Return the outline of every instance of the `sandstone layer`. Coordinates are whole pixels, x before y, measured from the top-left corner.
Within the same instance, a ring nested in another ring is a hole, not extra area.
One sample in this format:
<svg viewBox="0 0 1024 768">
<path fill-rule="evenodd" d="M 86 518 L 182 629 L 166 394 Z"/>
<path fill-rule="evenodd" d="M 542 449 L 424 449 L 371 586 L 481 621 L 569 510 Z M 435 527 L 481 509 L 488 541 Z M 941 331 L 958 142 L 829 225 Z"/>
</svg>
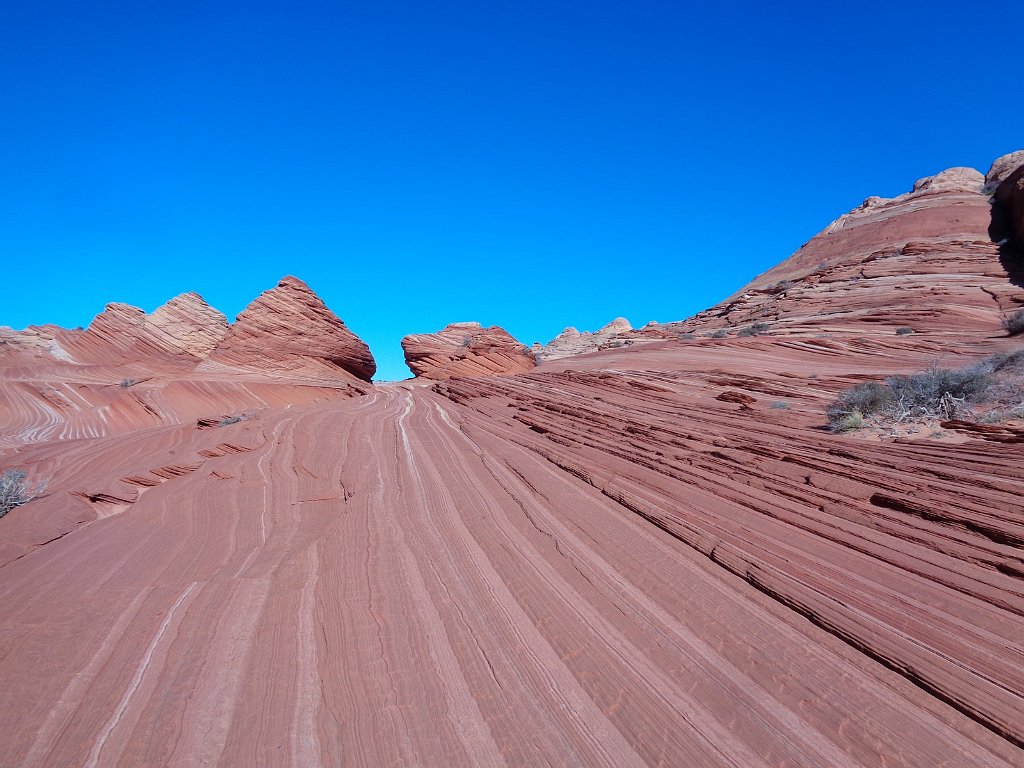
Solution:
<svg viewBox="0 0 1024 768">
<path fill-rule="evenodd" d="M 32 441 L 65 440 L 113 435 L 145 427 L 195 421 L 200 418 L 226 418 L 251 409 L 361 395 L 367 391 L 375 365 L 366 345 L 347 329 L 300 280 L 285 278 L 280 285 L 253 302 L 233 326 L 195 292 L 178 296 L 148 315 L 137 307 L 113 302 L 84 330 L 68 330 L 53 326 L 32 327 L 20 332 L 0 327 L 0 446 Z"/>
<path fill-rule="evenodd" d="M 985 190 L 985 177 L 973 169 L 954 168 L 917 182 L 911 192 L 892 199 L 868 198 L 862 206 L 840 217 L 791 256 L 718 305 L 683 322 L 660 325 L 633 333 L 633 342 L 697 333 L 762 333 L 791 336 L 894 333 L 898 328 L 931 334 L 998 334 L 1002 317 L 1022 304 L 1019 287 L 1024 275 L 1024 263 L 1008 255 L 993 238 L 993 200 Z M 1003 197 L 1012 212 L 1019 195 L 1010 191 L 1015 183 L 1008 165 L 1016 160 L 1024 163 L 1024 152 L 998 159 L 988 177 L 1004 179 Z"/>
<path fill-rule="evenodd" d="M 434 334 L 414 334 L 404 337 L 401 342 L 407 365 L 416 377 L 431 379 L 446 379 L 456 377 L 475 377 L 521 373 L 533 369 L 536 364 L 533 354 L 522 344 L 498 326 L 483 328 L 478 322 L 452 323 Z"/>
<path fill-rule="evenodd" d="M 251 303 L 237 318 L 224 339 L 210 357 L 210 363 L 245 368 L 251 367 L 292 370 L 325 366 L 342 370 L 363 381 L 370 381 L 376 370 L 376 365 L 368 346 L 345 326 L 307 285 L 295 277 L 284 277 L 276 287 L 265 292 Z"/>
<path fill-rule="evenodd" d="M 568 327 L 560 334 L 545 345 L 533 344 L 533 350 L 538 362 L 559 359 L 564 357 L 596 351 L 607 345 L 615 344 L 619 336 L 632 330 L 632 326 L 627 319 L 619 317 L 595 332 L 579 332 L 575 327 Z"/>
<path fill-rule="evenodd" d="M 225 365 L 219 379 L 184 360 L 173 383 L 119 387 L 102 404 L 89 370 L 108 378 L 112 369 L 58 360 L 48 327 L 2 345 L 0 468 L 17 466 L 48 482 L 46 494 L 0 518 L 0 711 L 6 723 L 4 761 L 13 766 L 99 765 L 784 766 L 1016 768 L 1024 763 L 1024 419 L 989 425 L 959 420 L 927 423 L 905 436 L 827 431 L 824 406 L 851 385 L 941 364 L 955 368 L 1022 347 L 997 322 L 1007 308 L 1024 305 L 1024 291 L 1001 247 L 985 236 L 993 212 L 974 175 L 957 172 L 893 201 L 876 202 L 842 220 L 732 300 L 687 322 L 632 331 L 633 345 L 552 360 L 520 374 L 365 386 L 363 396 Z M 489 370 L 480 361 L 450 355 L 451 341 L 493 330 L 458 325 L 418 342 L 433 370 Z M 246 418 L 183 420 L 196 405 Z M 776 325 L 743 337 L 737 334 L 764 316 Z M 27 376 L 45 358 L 50 380 Z"/>
</svg>

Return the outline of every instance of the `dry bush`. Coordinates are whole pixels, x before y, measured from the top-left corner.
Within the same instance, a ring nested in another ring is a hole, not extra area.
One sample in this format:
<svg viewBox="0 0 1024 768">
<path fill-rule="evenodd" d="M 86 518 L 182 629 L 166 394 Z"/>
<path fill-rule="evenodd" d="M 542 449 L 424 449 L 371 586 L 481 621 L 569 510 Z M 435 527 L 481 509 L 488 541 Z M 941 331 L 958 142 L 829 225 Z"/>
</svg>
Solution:
<svg viewBox="0 0 1024 768">
<path fill-rule="evenodd" d="M 1001 326 L 1007 331 L 1009 335 L 1015 335 L 1024 332 L 1024 308 L 1002 319 Z"/>
<path fill-rule="evenodd" d="M 0 517 L 4 516 L 14 508 L 25 504 L 40 496 L 44 492 L 46 485 L 44 481 L 33 486 L 27 479 L 26 470 L 9 468 L 4 470 L 0 477 Z"/>
</svg>

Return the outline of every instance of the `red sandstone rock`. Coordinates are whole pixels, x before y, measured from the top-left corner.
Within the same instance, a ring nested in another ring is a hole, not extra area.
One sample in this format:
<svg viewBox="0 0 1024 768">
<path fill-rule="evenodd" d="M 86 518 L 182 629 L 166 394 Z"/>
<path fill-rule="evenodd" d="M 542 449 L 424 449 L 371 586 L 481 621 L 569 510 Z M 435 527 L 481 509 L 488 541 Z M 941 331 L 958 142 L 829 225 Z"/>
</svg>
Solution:
<svg viewBox="0 0 1024 768">
<path fill-rule="evenodd" d="M 947 421 L 904 439 L 829 434 L 822 410 L 840 389 L 943 362 L 959 366 L 1020 345 L 998 332 L 995 307 L 1024 300 L 986 238 L 988 200 L 949 178 L 892 201 L 876 201 L 846 217 L 731 301 L 691 321 L 633 332 L 643 344 L 555 360 L 524 374 L 383 385 L 358 398 L 339 399 L 354 389 L 301 386 L 274 367 L 296 357 L 292 347 L 238 363 L 200 370 L 187 354 L 162 354 L 158 380 L 123 388 L 109 382 L 117 366 L 74 362 L 74 331 L 0 332 L 0 467 L 19 466 L 50 480 L 46 495 L 0 518 L 0 703 L 6 762 L 12 765 L 437 765 L 938 766 L 1016 768 L 1024 755 L 1024 532 L 1023 427 Z M 487 354 L 451 356 L 449 336 L 495 338 L 494 330 L 463 326 L 422 337 L 433 369 L 486 370 Z M 767 317 L 775 322 L 768 335 L 714 339 L 702 335 L 731 322 L 734 329 Z M 267 306 L 295 306 L 279 294 L 250 321 L 251 338 L 275 339 Z M 293 339 L 308 316 L 287 311 L 281 334 Z M 98 327 L 137 323 L 138 314 L 117 308 Z M 912 315 L 920 332 L 897 337 L 892 325 Z M 320 357 L 302 368 L 330 370 Z"/>
<path fill-rule="evenodd" d="M 345 326 L 306 284 L 294 277 L 284 277 L 276 287 L 265 292 L 251 303 L 238 317 L 223 340 L 209 357 L 210 363 L 240 368 L 259 368 L 293 371 L 307 369 L 314 373 L 324 366 L 344 371 L 358 379 L 370 381 L 377 368 L 368 346 Z"/>
<path fill-rule="evenodd" d="M 633 332 L 633 341 L 655 340 L 685 333 L 709 335 L 716 330 L 741 331 L 759 322 L 770 327 L 770 333 L 803 336 L 844 333 L 887 338 L 898 328 L 912 328 L 916 334 L 972 333 L 977 335 L 998 332 L 1002 316 L 1017 305 L 1018 290 L 1008 278 L 1012 266 L 1000 258 L 999 247 L 990 236 L 994 208 L 984 191 L 980 172 L 956 167 L 917 182 L 911 192 L 892 199 L 870 198 L 862 206 L 836 220 L 789 258 L 763 274 L 722 303 L 686 321 Z M 1004 175 L 1010 161 L 1004 157 L 995 176 Z"/>
<path fill-rule="evenodd" d="M 1015 152 L 1005 155 L 995 160 L 987 173 L 985 179 L 985 186 L 987 190 L 992 191 L 996 189 L 1003 180 L 1019 168 L 1024 165 L 1024 150 L 1020 150 Z"/>
<path fill-rule="evenodd" d="M 521 373 L 533 369 L 536 364 L 534 356 L 527 348 L 498 326 L 482 328 L 479 323 L 452 323 L 435 334 L 415 334 L 407 336 L 401 341 L 407 365 L 417 378 L 444 379 L 456 377 L 473 377 Z"/>
</svg>

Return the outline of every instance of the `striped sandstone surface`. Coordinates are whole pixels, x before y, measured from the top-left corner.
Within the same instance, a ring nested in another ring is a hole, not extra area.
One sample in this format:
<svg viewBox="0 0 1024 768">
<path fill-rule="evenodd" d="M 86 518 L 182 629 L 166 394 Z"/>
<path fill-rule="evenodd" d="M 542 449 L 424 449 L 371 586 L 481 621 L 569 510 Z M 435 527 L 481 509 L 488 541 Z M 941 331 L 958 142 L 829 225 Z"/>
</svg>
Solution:
<svg viewBox="0 0 1024 768">
<path fill-rule="evenodd" d="M 413 342 L 424 376 L 396 384 L 369 384 L 365 356 L 296 284 L 257 307 L 264 316 L 236 330 L 188 296 L 159 322 L 116 307 L 99 327 L 76 333 L 50 327 L 0 333 L 0 462 L 49 479 L 46 495 L 0 518 L 0 709 L 5 721 L 5 766 L 593 765 L 598 766 L 1020 766 L 1024 756 L 1024 424 L 947 423 L 908 437 L 828 433 L 822 410 L 837 392 L 858 382 L 941 364 L 955 367 L 1023 346 L 1000 329 L 1000 319 L 1024 304 L 1015 234 L 988 233 L 995 213 L 1017 211 L 1009 185 L 992 207 L 982 174 L 956 168 L 891 201 L 869 201 L 725 303 L 688 321 L 626 333 L 632 344 L 508 370 L 486 351 L 495 330 L 459 325 Z M 995 187 L 1015 184 L 1016 163 L 1003 162 Z M 735 330 L 763 320 L 773 325 L 760 335 L 738 336 Z M 244 412 L 246 419 L 217 427 L 219 417 Z"/>
</svg>

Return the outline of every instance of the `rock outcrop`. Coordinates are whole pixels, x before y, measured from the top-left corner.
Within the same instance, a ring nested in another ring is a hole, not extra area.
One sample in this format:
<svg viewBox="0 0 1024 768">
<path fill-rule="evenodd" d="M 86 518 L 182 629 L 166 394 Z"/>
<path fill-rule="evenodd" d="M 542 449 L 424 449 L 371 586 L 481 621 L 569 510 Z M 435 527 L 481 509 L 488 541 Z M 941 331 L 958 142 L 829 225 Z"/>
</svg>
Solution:
<svg viewBox="0 0 1024 768">
<path fill-rule="evenodd" d="M 631 331 L 632 327 L 628 320 L 621 317 L 614 320 L 595 332 L 579 332 L 575 327 L 569 327 L 545 345 L 533 344 L 533 351 L 539 361 L 553 360 L 595 351 L 613 342 L 621 335 Z"/>
<path fill-rule="evenodd" d="M 276 287 L 264 292 L 239 315 L 223 340 L 209 357 L 210 362 L 237 368 L 319 372 L 325 367 L 343 371 L 360 380 L 370 381 L 376 370 L 376 364 L 367 345 L 336 316 L 304 282 L 291 276 L 282 279 Z"/>
<path fill-rule="evenodd" d="M 994 161 L 991 166 L 985 177 L 985 185 L 986 191 L 992 192 L 999 186 L 1001 182 L 1018 169 L 1024 165 L 1024 149 L 1004 155 Z"/>
<path fill-rule="evenodd" d="M 452 323 L 437 333 L 407 335 L 401 342 L 407 365 L 416 377 L 431 379 L 446 379 L 456 377 L 477 377 L 521 373 L 533 369 L 536 363 L 533 353 L 499 326 L 483 328 L 478 322 Z"/>
<path fill-rule="evenodd" d="M 57 330 L 52 337 L 71 360 L 81 363 L 112 363 L 125 360 L 158 360 L 169 358 L 195 362 L 206 357 L 226 335 L 228 326 L 225 316 L 210 306 L 197 293 L 187 293 L 174 298 L 148 315 L 141 309 L 124 303 L 109 303 L 84 332 Z"/>
<path fill-rule="evenodd" d="M 837 332 L 889 337 L 898 329 L 911 329 L 917 333 L 963 333 L 979 335 L 998 331 L 1003 315 L 1018 304 L 1016 287 L 1008 277 L 1018 280 L 1017 267 L 1006 261 L 992 235 L 994 207 L 986 190 L 986 177 L 974 169 L 954 168 L 917 182 L 911 192 L 891 199 L 869 198 L 863 205 L 836 220 L 786 260 L 761 275 L 730 298 L 684 322 L 666 324 L 633 332 L 635 342 L 691 334 L 762 333 L 815 336 Z M 1019 228 L 1021 215 L 1012 201 L 1021 199 L 1014 187 L 1022 172 L 1012 163 L 1024 161 L 1024 151 L 999 159 L 987 179 L 1004 179 L 996 196 Z"/>
<path fill-rule="evenodd" d="M 39 442 L 118 434 L 140 428 L 212 418 L 216 422 L 241 412 L 278 404 L 298 404 L 364 395 L 376 367 L 368 347 L 341 323 L 302 281 L 286 277 L 277 288 L 263 294 L 246 309 L 233 326 L 195 292 L 176 297 L 150 314 L 128 304 L 112 303 L 85 329 L 69 330 L 50 325 L 17 330 L 0 327 L 0 450 L 29 436 Z"/>
<path fill-rule="evenodd" d="M 1007 237 L 1012 241 L 1018 260 L 1024 252 L 1024 166 L 1023 164 L 1001 181 L 994 194 L 994 215 L 997 219 L 993 228 L 998 231 L 995 237 Z M 1024 156 L 1020 159 L 1024 163 Z"/>
</svg>

